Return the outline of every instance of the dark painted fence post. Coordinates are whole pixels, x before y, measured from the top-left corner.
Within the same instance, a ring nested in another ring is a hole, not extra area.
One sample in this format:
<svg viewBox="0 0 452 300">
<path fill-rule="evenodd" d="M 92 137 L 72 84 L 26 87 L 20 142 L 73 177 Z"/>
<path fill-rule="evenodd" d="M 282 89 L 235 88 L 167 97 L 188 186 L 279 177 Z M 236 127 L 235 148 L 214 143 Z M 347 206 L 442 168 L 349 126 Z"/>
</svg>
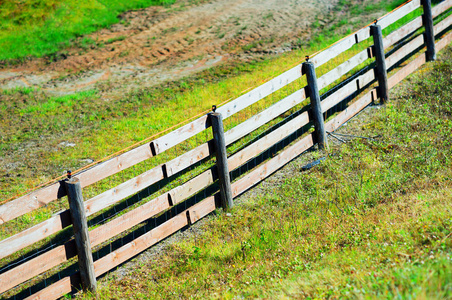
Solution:
<svg viewBox="0 0 452 300">
<path fill-rule="evenodd" d="M 216 157 L 216 164 L 218 172 L 220 188 L 221 201 L 223 209 L 227 210 L 233 207 L 232 192 L 228 166 L 225 140 L 222 115 L 219 113 L 214 112 L 209 114 L 210 121 L 211 121 L 214 140 L 215 149 Z"/>
<path fill-rule="evenodd" d="M 95 293 L 97 288 L 97 284 L 94 269 L 91 246 L 88 232 L 88 228 L 85 210 L 80 182 L 78 178 L 72 177 L 65 181 L 65 185 L 68 197 L 70 209 L 70 213 L 72 221 L 78 257 L 78 262 L 80 271 L 82 286 L 85 291 L 89 291 Z"/>
<path fill-rule="evenodd" d="M 431 6 L 431 0 L 421 0 L 424 12 L 422 17 L 423 23 L 424 28 L 425 26 L 424 39 L 427 49 L 426 56 L 426 60 L 428 61 L 432 61 L 436 60 L 435 40 L 433 26 L 433 20 Z"/>
<path fill-rule="evenodd" d="M 373 39 L 374 44 L 373 49 L 373 53 L 375 57 L 376 61 L 376 67 L 375 71 L 376 73 L 376 77 L 378 81 L 378 89 L 377 87 L 378 96 L 381 100 L 382 104 L 389 100 L 389 90 L 388 86 L 387 73 L 384 50 L 382 32 L 381 27 L 375 24 L 370 26 L 371 32 Z"/>
<path fill-rule="evenodd" d="M 319 144 L 319 149 L 323 149 L 328 148 L 327 138 L 324 124 L 324 120 L 321 107 L 320 98 L 314 64 L 312 62 L 306 61 L 302 66 L 302 73 L 306 74 L 307 80 L 307 93 L 310 99 L 310 104 L 314 123 L 315 131 L 315 142 Z"/>
</svg>

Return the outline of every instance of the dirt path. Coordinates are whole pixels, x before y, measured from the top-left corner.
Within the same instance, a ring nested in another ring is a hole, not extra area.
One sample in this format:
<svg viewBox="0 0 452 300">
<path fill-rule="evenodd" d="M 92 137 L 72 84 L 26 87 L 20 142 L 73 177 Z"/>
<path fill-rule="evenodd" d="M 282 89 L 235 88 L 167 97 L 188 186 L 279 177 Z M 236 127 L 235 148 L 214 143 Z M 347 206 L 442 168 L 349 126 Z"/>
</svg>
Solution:
<svg viewBox="0 0 452 300">
<path fill-rule="evenodd" d="M 39 86 L 50 94 L 61 95 L 94 88 L 99 84 L 107 82 L 116 89 L 122 90 L 142 86 L 150 86 L 169 80 L 175 80 L 231 59 L 248 60 L 260 55 L 283 52 L 291 49 L 299 38 L 307 38 L 310 34 L 310 24 L 318 18 L 322 19 L 333 7 L 336 1 L 320 0 L 223 0 L 203 1 L 183 0 L 169 8 L 155 7 L 134 11 L 130 11 L 122 15 L 120 23 L 78 40 L 77 45 L 50 58 L 34 59 L 20 66 L 13 68 L 4 67 L 0 69 L 0 89 L 7 89 L 16 87 Z"/>
</svg>

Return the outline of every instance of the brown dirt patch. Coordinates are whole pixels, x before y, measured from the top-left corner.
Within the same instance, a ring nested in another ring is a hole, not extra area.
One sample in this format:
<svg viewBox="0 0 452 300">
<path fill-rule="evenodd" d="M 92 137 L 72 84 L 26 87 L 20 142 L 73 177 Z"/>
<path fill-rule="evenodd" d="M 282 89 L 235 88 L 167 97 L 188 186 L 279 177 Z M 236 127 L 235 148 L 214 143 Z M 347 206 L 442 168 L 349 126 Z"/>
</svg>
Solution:
<svg viewBox="0 0 452 300">
<path fill-rule="evenodd" d="M 49 57 L 34 59 L 14 69 L 3 68 L 0 72 L 0 88 L 12 88 L 20 86 L 40 86 L 51 94 L 65 94 L 93 88 L 97 83 L 106 81 L 126 83 L 129 87 L 158 84 L 167 80 L 175 80 L 232 59 L 249 60 L 261 55 L 283 52 L 294 48 L 294 42 L 300 38 L 305 39 L 310 36 L 310 24 L 319 17 L 325 24 L 336 1 L 292 0 L 285 1 L 273 0 L 231 0 L 195 1 L 179 1 L 169 8 L 153 7 L 135 11 L 130 11 L 120 16 L 122 22 L 85 37 L 96 41 L 89 47 L 75 46 L 58 54 L 51 59 Z M 82 37 L 74 44 L 81 45 Z"/>
</svg>

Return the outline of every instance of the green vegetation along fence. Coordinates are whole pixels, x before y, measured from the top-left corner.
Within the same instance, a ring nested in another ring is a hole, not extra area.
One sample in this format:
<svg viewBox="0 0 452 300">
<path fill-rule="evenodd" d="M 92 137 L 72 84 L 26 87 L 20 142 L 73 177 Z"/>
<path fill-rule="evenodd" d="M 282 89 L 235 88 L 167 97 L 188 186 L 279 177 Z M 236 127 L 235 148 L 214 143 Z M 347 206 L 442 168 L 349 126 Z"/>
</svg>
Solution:
<svg viewBox="0 0 452 300">
<path fill-rule="evenodd" d="M 0 295 L 4 298 L 54 299 L 83 288 L 95 292 L 97 278 L 174 233 L 183 230 L 220 207 L 228 210 L 233 204 L 233 199 L 252 187 L 313 146 L 328 147 L 326 137 L 370 104 L 390 100 L 388 91 L 404 78 L 428 61 L 434 60 L 437 52 L 452 42 L 452 0 L 444 1 L 432 8 L 429 0 L 413 0 L 381 18 L 373 24 L 361 29 L 255 89 L 176 130 L 82 172 L 13 200 L 0 206 L 0 225 L 8 232 L 7 237 L 0 241 Z M 50 217 L 35 225 L 31 220 L 51 208 L 56 210 Z"/>
</svg>

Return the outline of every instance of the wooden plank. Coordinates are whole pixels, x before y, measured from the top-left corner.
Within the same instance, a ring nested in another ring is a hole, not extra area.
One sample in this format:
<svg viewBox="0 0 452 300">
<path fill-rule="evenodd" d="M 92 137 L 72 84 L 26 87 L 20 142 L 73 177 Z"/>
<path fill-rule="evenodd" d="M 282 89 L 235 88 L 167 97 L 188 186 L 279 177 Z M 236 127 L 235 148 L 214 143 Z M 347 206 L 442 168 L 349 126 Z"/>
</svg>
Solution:
<svg viewBox="0 0 452 300">
<path fill-rule="evenodd" d="M 215 210 L 216 208 L 215 200 L 215 196 L 211 196 L 200 202 L 188 209 L 190 221 L 191 224 L 193 224 Z"/>
<path fill-rule="evenodd" d="M 280 115 L 300 103 L 306 99 L 304 87 L 303 88 L 286 97 L 260 113 L 252 117 L 231 129 L 225 133 L 226 145 L 229 145 Z M 207 142 L 166 163 L 167 176 L 171 176 L 198 162 L 212 154 Z"/>
<path fill-rule="evenodd" d="M 262 99 L 276 91 L 301 77 L 301 64 L 287 71 L 275 78 L 269 81 L 236 99 L 218 108 L 217 112 L 221 113 L 225 119 Z M 199 133 L 208 127 L 207 120 L 207 116 L 204 116 L 164 136 L 157 139 L 153 142 L 156 150 L 156 155 L 174 146 Z"/>
<path fill-rule="evenodd" d="M 99 259 L 94 262 L 94 268 L 97 277 L 103 274 L 138 254 L 184 227 L 188 225 L 186 210 L 182 213 L 177 215 L 164 223 L 116 250 Z"/>
<path fill-rule="evenodd" d="M 262 99 L 285 86 L 298 79 L 302 77 L 301 70 L 301 64 L 300 64 L 287 71 L 282 74 L 258 87 L 234 100 L 218 108 L 216 111 L 222 114 L 224 120 L 227 118 Z"/>
<path fill-rule="evenodd" d="M 0 274 L 0 294 L 18 285 L 66 261 L 70 258 L 76 256 L 75 242 L 72 239 L 70 242 L 52 249 L 8 271 L 4 273 Z"/>
<path fill-rule="evenodd" d="M 51 235 L 56 233 L 66 227 L 72 224 L 70 217 L 69 211 L 66 210 L 53 217 L 43 222 L 25 230 L 20 232 L 17 234 L 1 241 L 0 242 L 0 259 L 10 255 Z"/>
<path fill-rule="evenodd" d="M 229 145 L 248 134 L 292 108 L 301 103 L 306 99 L 305 88 L 302 88 L 274 104 L 268 108 L 256 115 L 243 122 L 231 129 L 225 133 L 226 144 Z"/>
<path fill-rule="evenodd" d="M 405 16 L 421 6 L 420 0 L 414 0 L 402 6 L 396 10 L 387 15 L 378 21 L 377 24 L 381 26 L 382 30 Z"/>
<path fill-rule="evenodd" d="M 190 197 L 194 195 L 201 190 L 208 186 L 214 182 L 212 169 L 210 169 L 193 178 L 186 182 L 182 185 L 175 188 L 168 192 L 170 195 L 172 205 L 175 205 Z"/>
<path fill-rule="evenodd" d="M 187 210 L 181 213 L 159 226 L 109 254 L 94 262 L 94 267 L 97 278 L 98 277 L 138 254 L 167 237 L 188 225 L 187 214 L 188 211 L 192 224 L 216 209 L 214 196 L 211 196 Z M 26 299 L 56 299 L 72 291 L 71 277 L 66 277 L 59 281 L 29 297 Z M 80 273 L 75 273 L 72 277 L 77 277 Z"/>
<path fill-rule="evenodd" d="M 256 168 L 245 176 L 234 183 L 232 185 L 233 196 L 235 197 L 241 194 L 253 186 L 266 178 L 283 166 L 302 153 L 308 149 L 313 146 L 312 134 L 310 134 L 302 139 L 286 149 L 270 160 Z"/>
<path fill-rule="evenodd" d="M 66 277 L 49 286 L 30 296 L 24 299 L 27 300 L 52 300 L 57 299 L 71 292 L 72 288 L 71 277 Z M 72 276 L 76 276 L 80 274 L 78 272 L 77 275 Z"/>
<path fill-rule="evenodd" d="M 59 197 L 62 197 L 66 195 L 66 192 L 63 186 L 61 186 L 60 181 L 51 185 L 32 192 L 14 200 L 8 202 L 0 206 L 0 225 L 6 222 L 46 205 Z"/>
<path fill-rule="evenodd" d="M 88 216 L 100 211 L 105 208 L 118 202 L 121 200 L 133 195 L 147 187 L 163 179 L 164 177 L 162 166 L 162 164 L 137 176 L 111 189 L 88 200 L 85 203 L 86 212 Z"/>
<path fill-rule="evenodd" d="M 384 38 L 383 41 L 384 48 L 386 49 L 392 46 L 398 42 L 405 37 L 422 27 L 423 23 L 422 18 L 422 16 L 420 16 L 396 30 L 391 33 Z"/>
<path fill-rule="evenodd" d="M 375 79 L 375 74 L 373 68 L 364 74 L 358 77 L 354 80 L 345 85 L 335 92 L 326 98 L 321 102 L 322 112 L 325 112 L 342 101 L 342 100 L 358 90 L 358 88 L 362 88 L 371 82 Z"/>
<path fill-rule="evenodd" d="M 0 225 L 8 221 L 16 218 L 27 213 L 44 206 L 53 201 L 66 195 L 65 189 L 61 186 L 60 181 L 51 185 L 32 192 L 26 195 L 6 203 L 0 206 Z M 150 146 L 150 144 L 145 144 L 93 167 L 75 176 L 80 179 L 82 187 L 85 187 L 130 167 L 152 157 Z"/>
<path fill-rule="evenodd" d="M 152 157 L 153 157 L 150 142 L 124 153 L 104 162 L 76 175 L 80 180 L 82 187 L 85 187 L 124 170 L 139 163 Z"/>
<path fill-rule="evenodd" d="M 318 86 L 319 90 L 320 90 L 326 87 L 342 77 L 344 75 L 365 61 L 369 58 L 371 58 L 369 54 L 371 48 L 367 48 L 332 70 L 322 76 L 318 80 Z"/>
<path fill-rule="evenodd" d="M 439 41 L 435 44 L 436 50 L 439 51 L 450 44 L 452 41 L 452 32 L 450 33 L 444 37 Z"/>
<path fill-rule="evenodd" d="M 153 142 L 155 149 L 157 155 L 165 151 L 186 140 L 194 136 L 209 127 L 209 124 L 207 124 L 207 114 L 165 135 L 154 140 Z"/>
<path fill-rule="evenodd" d="M 447 0 L 440 3 L 434 7 L 432 9 L 432 14 L 433 18 L 437 17 L 438 16 L 452 7 L 452 0 Z"/>
<path fill-rule="evenodd" d="M 325 127 L 328 132 L 332 132 L 334 131 L 370 104 L 373 100 L 377 98 L 376 89 L 373 89 L 367 93 L 362 97 L 358 100 L 352 104 L 327 123 Z"/>
<path fill-rule="evenodd" d="M 87 216 L 91 215 L 132 195 L 142 190 L 148 186 L 162 179 L 163 175 L 162 166 L 158 166 L 139 175 L 105 192 L 85 201 L 85 207 Z M 72 224 L 69 215 L 69 211 L 66 210 L 53 217 L 0 242 L 0 259 L 56 233 L 66 227 Z"/>
<path fill-rule="evenodd" d="M 415 38 L 411 41 L 386 58 L 386 68 L 389 69 L 406 56 L 424 44 L 424 37 L 423 35 L 419 35 L 419 36 Z"/>
<path fill-rule="evenodd" d="M 309 117 L 308 112 L 304 112 L 304 113 L 298 116 L 275 130 L 243 149 L 231 156 L 228 161 L 231 170 L 235 169 L 248 161 L 252 158 L 256 156 L 283 139 L 305 125 L 309 123 Z"/>
<path fill-rule="evenodd" d="M 89 232 L 91 243 L 93 247 L 100 244 L 129 229 L 167 209 L 170 207 L 168 196 L 168 192 L 162 195 L 108 222 L 94 229 Z"/>
<path fill-rule="evenodd" d="M 421 55 L 405 66 L 392 76 L 388 79 L 388 84 L 389 88 L 391 88 L 408 76 L 410 74 L 416 70 L 422 65 L 426 62 L 425 52 L 421 54 Z"/>
<path fill-rule="evenodd" d="M 451 26 L 452 22 L 452 14 L 445 19 L 440 22 L 434 26 L 434 34 L 436 35 L 438 34 L 450 26 Z"/>
<path fill-rule="evenodd" d="M 344 38 L 335 44 L 334 44 L 328 48 L 311 58 L 311 62 L 313 62 L 316 68 L 317 68 L 349 49 L 354 45 L 363 41 L 370 37 L 370 32 L 369 27 L 366 27 L 353 34 Z"/>
<path fill-rule="evenodd" d="M 185 153 L 170 161 L 165 164 L 166 168 L 167 176 L 169 177 L 175 174 L 208 157 L 213 154 L 210 150 L 209 143 L 212 141 L 209 141 Z"/>
</svg>

